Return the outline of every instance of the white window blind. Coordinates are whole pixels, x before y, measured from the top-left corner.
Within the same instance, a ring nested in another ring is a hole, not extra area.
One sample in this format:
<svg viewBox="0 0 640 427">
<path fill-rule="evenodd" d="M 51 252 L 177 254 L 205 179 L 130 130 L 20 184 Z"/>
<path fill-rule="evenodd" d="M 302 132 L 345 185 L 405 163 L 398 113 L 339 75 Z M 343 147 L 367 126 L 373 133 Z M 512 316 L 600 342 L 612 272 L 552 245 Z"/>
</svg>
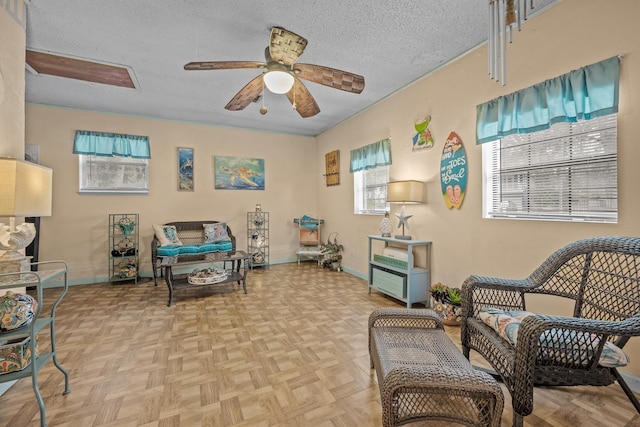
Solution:
<svg viewBox="0 0 640 427">
<path fill-rule="evenodd" d="M 133 193 L 148 194 L 149 189 L 148 182 L 148 175 L 149 159 L 115 156 L 110 157 L 89 155 L 79 155 L 79 191 L 82 193 Z"/>
<path fill-rule="evenodd" d="M 380 166 L 370 169 L 354 172 L 354 214 L 382 214 L 388 210 L 388 205 L 386 201 L 386 190 L 389 179 L 389 166 Z"/>
<path fill-rule="evenodd" d="M 484 190 L 483 217 L 488 218 L 505 218 L 617 222 L 617 116 L 615 114 L 572 123 L 557 123 L 546 130 L 525 134 L 517 134 L 483 145 L 483 186 Z"/>
</svg>

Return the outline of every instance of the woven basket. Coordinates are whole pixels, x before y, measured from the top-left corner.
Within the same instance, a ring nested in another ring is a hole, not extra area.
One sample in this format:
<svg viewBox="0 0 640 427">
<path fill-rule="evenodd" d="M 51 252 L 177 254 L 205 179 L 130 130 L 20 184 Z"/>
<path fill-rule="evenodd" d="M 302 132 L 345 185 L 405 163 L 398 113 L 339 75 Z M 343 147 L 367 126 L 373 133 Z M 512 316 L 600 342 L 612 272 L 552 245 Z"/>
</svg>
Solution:
<svg viewBox="0 0 640 427">
<path fill-rule="evenodd" d="M 212 284 L 221 282 L 227 279 L 229 273 L 225 270 L 213 269 L 206 269 L 202 270 L 196 270 L 192 273 L 187 276 L 187 279 L 190 284 Z"/>
</svg>

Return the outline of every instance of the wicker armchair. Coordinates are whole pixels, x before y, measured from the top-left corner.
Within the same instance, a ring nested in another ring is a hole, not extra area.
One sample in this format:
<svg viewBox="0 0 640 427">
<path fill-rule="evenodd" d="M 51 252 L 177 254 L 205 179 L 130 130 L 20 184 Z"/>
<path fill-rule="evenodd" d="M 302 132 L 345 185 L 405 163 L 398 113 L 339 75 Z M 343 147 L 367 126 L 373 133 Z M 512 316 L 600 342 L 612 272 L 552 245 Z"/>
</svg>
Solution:
<svg viewBox="0 0 640 427">
<path fill-rule="evenodd" d="M 640 404 L 616 368 L 604 367 L 598 363 L 606 340 L 622 348 L 631 337 L 640 335 L 640 238 L 614 237 L 596 237 L 575 242 L 555 252 L 526 279 L 514 280 L 477 276 L 471 276 L 463 283 L 463 315 L 461 336 L 464 355 L 469 359 L 470 350 L 475 350 L 489 362 L 504 382 L 511 395 L 514 414 L 513 423 L 517 427 L 523 425 L 523 418 L 533 411 L 533 386 L 552 386 L 592 385 L 605 386 L 618 382 L 640 414 Z M 476 317 L 484 306 L 505 310 L 526 310 L 525 299 L 526 294 L 542 294 L 553 295 L 573 300 L 573 317 L 537 315 L 524 317 L 517 332 L 517 341 L 515 346 L 499 336 L 493 329 Z M 571 335 L 570 343 L 565 339 Z"/>
</svg>

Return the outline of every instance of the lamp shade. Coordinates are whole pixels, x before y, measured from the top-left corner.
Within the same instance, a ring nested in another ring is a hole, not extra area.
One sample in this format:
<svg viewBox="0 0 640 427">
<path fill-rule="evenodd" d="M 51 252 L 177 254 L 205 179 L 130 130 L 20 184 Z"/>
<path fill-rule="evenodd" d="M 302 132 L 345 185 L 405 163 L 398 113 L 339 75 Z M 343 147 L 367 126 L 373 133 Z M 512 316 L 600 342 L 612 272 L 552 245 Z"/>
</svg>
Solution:
<svg viewBox="0 0 640 427">
<path fill-rule="evenodd" d="M 52 204 L 52 169 L 35 164 L 18 160 L 13 158 L 0 158 L 0 204 L 0 217 L 34 217 L 51 216 Z"/>
<path fill-rule="evenodd" d="M 420 181 L 410 180 L 405 181 L 395 181 L 387 183 L 387 202 L 392 203 L 397 203 L 416 204 L 423 203 L 424 184 Z"/>
<path fill-rule="evenodd" d="M 288 92 L 293 86 L 294 82 L 294 78 L 289 72 L 283 71 L 276 70 L 272 71 L 268 71 L 263 77 L 264 83 L 268 89 L 272 92 L 276 94 L 284 94 Z"/>
</svg>

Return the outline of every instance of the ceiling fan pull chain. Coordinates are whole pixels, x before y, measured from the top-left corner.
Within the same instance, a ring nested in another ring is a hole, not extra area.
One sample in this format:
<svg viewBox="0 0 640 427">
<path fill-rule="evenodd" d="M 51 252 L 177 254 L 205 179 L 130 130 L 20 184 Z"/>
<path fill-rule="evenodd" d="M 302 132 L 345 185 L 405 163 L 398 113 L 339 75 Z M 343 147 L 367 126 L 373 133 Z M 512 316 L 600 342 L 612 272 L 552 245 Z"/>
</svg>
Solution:
<svg viewBox="0 0 640 427">
<path fill-rule="evenodd" d="M 296 86 L 294 81 L 293 92 L 293 99 L 292 108 L 295 112 L 297 108 L 296 103 Z"/>
<path fill-rule="evenodd" d="M 261 115 L 265 115 L 267 112 L 268 111 L 264 104 L 265 92 L 265 85 L 264 80 L 263 78 L 262 84 L 263 88 L 262 93 L 262 105 L 259 111 Z"/>
</svg>

